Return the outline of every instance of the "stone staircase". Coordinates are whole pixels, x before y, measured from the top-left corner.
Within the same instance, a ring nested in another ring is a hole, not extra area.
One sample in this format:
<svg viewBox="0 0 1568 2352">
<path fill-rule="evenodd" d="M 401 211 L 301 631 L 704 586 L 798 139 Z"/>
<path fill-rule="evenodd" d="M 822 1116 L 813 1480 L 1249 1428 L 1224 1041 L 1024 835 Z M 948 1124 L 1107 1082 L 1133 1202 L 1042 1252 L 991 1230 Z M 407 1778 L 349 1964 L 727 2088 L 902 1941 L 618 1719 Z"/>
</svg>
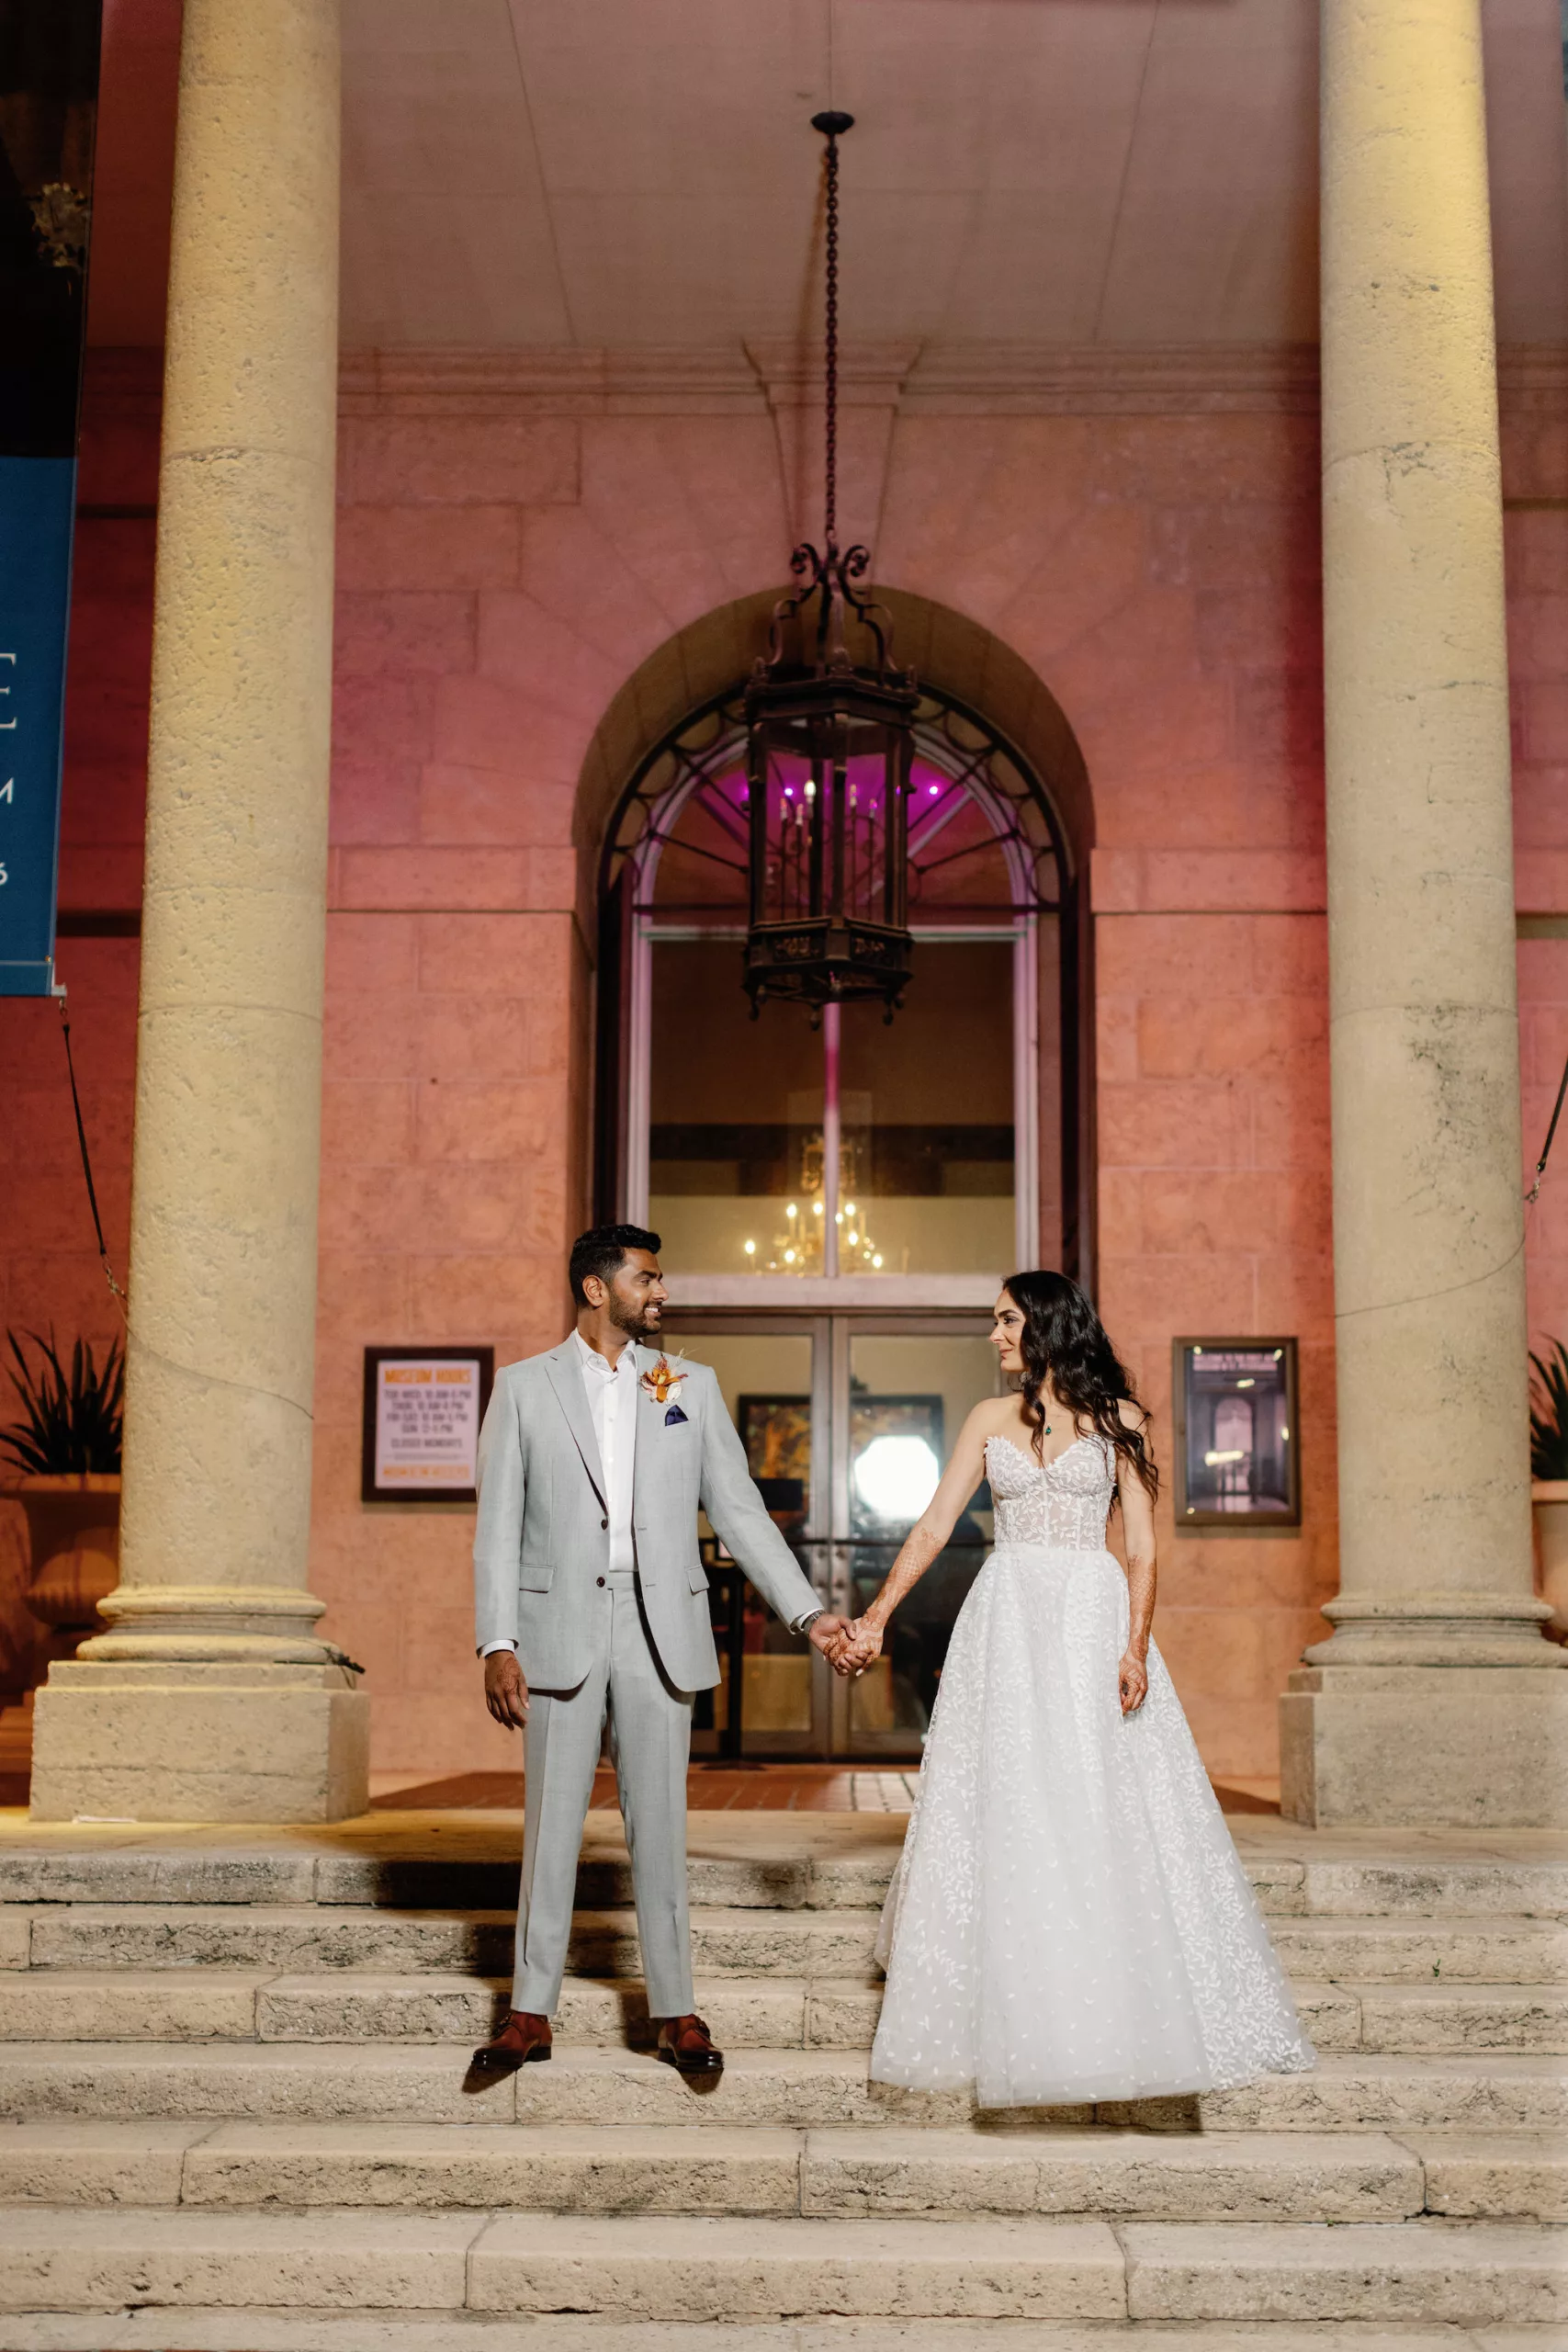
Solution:
<svg viewBox="0 0 1568 2352">
<path fill-rule="evenodd" d="M 872 1938 L 901 1822 L 694 1815 L 692 1885 L 698 2003 L 729 2057 L 716 2086 L 693 2088 L 649 2054 L 624 1855 L 603 1816 L 584 1858 L 571 1967 L 552 2063 L 473 2090 L 464 2063 L 502 2005 L 516 1873 L 508 1823 L 388 1842 L 280 1832 L 230 1844 L 168 1834 L 89 1846 L 84 1830 L 0 1842 L 0 2352 L 107 2352 L 122 2345 L 234 2352 L 321 2346 L 427 2352 L 473 2343 L 901 2346 L 1019 2341 L 1064 2347 L 1127 2340 L 1293 2348 L 1368 2335 L 1407 2347 L 1560 2346 L 1568 2317 L 1562 2220 L 1568 2203 L 1568 1866 L 1538 1839 L 1319 1838 L 1273 1824 L 1243 1849 L 1322 2057 L 1317 2071 L 1202 2098 L 976 2118 L 963 2098 L 922 2098 L 868 2085 L 865 2064 L 878 2005 Z"/>
</svg>

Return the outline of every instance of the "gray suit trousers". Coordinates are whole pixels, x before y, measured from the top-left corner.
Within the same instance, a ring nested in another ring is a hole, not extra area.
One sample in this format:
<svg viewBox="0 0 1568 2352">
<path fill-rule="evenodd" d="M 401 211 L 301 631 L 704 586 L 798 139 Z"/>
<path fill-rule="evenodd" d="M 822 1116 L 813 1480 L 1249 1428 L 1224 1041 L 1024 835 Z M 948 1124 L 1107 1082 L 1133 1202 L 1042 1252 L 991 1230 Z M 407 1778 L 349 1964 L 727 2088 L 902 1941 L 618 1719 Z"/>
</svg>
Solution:
<svg viewBox="0 0 1568 2352">
<path fill-rule="evenodd" d="M 593 1593 L 593 1661 L 584 1680 L 570 1690 L 532 1690 L 525 1739 L 525 1821 L 512 2007 L 550 2017 L 558 2006 L 570 1934 L 579 1853 L 606 1718 L 629 1852 L 649 2014 L 657 2019 L 684 2015 L 693 2010 L 686 1861 L 686 1786 L 693 1700 L 667 1681 L 653 1648 L 633 1571 L 610 1571 Z"/>
</svg>

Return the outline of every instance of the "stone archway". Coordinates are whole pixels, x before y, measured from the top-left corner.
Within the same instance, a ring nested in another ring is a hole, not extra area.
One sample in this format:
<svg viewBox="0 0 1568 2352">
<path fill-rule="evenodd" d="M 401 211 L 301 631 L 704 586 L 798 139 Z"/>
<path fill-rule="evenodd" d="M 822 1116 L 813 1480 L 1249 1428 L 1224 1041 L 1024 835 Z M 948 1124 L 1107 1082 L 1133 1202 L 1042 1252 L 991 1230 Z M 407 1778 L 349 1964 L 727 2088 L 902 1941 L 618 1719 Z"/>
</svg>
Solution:
<svg viewBox="0 0 1568 2352">
<path fill-rule="evenodd" d="M 876 584 L 869 592 L 894 615 L 897 658 L 914 666 L 921 679 L 977 712 L 1012 744 L 1049 795 L 1065 834 L 1072 873 L 1086 870 L 1094 838 L 1094 808 L 1085 763 L 1069 721 L 1043 682 L 1005 641 L 951 607 L 901 590 Z M 714 609 L 673 636 L 633 673 L 612 700 L 590 744 L 580 776 L 573 831 L 591 902 L 600 853 L 615 803 L 639 762 L 686 714 L 746 674 L 766 642 L 768 621 L 780 591 L 773 588 Z"/>
<path fill-rule="evenodd" d="M 1095 1267 L 1094 1035 L 1092 925 L 1089 920 L 1089 854 L 1094 842 L 1094 810 L 1087 767 L 1069 720 L 1042 679 L 999 638 L 951 608 L 901 590 L 876 587 L 871 592 L 893 614 L 897 659 L 914 665 L 921 683 L 974 716 L 1004 744 L 1039 798 L 1042 830 L 1049 830 L 1061 869 L 1061 1067 L 1060 1106 L 1062 1261 L 1091 1291 Z M 624 1144 L 619 1125 L 626 1091 L 626 1031 L 618 956 L 619 918 L 606 921 L 606 855 L 624 801 L 656 749 L 694 713 L 735 687 L 765 648 L 768 625 L 779 591 L 768 590 L 716 608 L 672 637 L 632 673 L 610 703 L 591 742 L 581 774 L 574 814 L 580 899 L 597 945 L 595 1131 L 593 1144 L 595 1215 L 615 1215 L 616 1171 Z"/>
</svg>

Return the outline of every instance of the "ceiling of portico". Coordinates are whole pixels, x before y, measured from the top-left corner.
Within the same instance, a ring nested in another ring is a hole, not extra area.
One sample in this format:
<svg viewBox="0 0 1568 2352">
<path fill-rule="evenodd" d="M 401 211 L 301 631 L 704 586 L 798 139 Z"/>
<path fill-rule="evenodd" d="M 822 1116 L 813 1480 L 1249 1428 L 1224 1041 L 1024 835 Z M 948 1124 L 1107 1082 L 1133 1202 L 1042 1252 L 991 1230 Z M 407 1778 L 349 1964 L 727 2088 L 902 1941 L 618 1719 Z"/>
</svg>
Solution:
<svg viewBox="0 0 1568 2352">
<path fill-rule="evenodd" d="M 797 337 L 814 328 L 818 141 L 807 119 L 830 102 L 858 117 L 844 147 L 844 308 L 856 336 L 922 342 L 1126 346 L 1308 342 L 1315 337 L 1316 0 L 344 0 L 344 342 L 346 347 L 708 347 Z M 1509 343 L 1568 340 L 1568 221 L 1559 0 L 1484 0 L 1500 334 Z M 119 292 L 95 288 L 95 341 L 157 342 L 162 300 L 145 266 Z M 108 0 L 109 44 L 141 26 L 142 120 L 146 122 L 147 40 L 169 27 L 170 0 Z M 122 153 L 107 87 L 100 219 L 105 227 Z M 138 164 L 138 220 L 157 206 L 145 153 Z"/>
</svg>

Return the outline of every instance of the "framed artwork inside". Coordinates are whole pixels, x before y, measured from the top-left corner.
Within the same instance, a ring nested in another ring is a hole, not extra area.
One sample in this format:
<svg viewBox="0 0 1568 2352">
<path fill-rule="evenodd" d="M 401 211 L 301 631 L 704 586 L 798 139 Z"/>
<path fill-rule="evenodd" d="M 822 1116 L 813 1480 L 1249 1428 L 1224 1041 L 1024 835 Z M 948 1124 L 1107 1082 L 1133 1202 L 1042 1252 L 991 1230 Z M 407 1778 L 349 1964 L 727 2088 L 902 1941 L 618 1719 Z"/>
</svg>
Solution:
<svg viewBox="0 0 1568 2352">
<path fill-rule="evenodd" d="M 1177 1339 L 1173 1343 L 1173 1409 L 1177 1529 L 1251 1525 L 1300 1526 L 1301 1510 L 1297 1392 L 1297 1343 L 1294 1338 Z"/>
<path fill-rule="evenodd" d="M 361 1499 L 366 1502 L 475 1502 L 479 1433 L 493 1381 L 493 1347 L 492 1346 L 367 1347 L 365 1353 Z"/>
<path fill-rule="evenodd" d="M 738 1425 L 751 1476 L 757 1480 L 797 1479 L 808 1492 L 811 1465 L 811 1398 L 807 1394 L 774 1395 L 743 1394 L 738 1397 Z"/>
</svg>

